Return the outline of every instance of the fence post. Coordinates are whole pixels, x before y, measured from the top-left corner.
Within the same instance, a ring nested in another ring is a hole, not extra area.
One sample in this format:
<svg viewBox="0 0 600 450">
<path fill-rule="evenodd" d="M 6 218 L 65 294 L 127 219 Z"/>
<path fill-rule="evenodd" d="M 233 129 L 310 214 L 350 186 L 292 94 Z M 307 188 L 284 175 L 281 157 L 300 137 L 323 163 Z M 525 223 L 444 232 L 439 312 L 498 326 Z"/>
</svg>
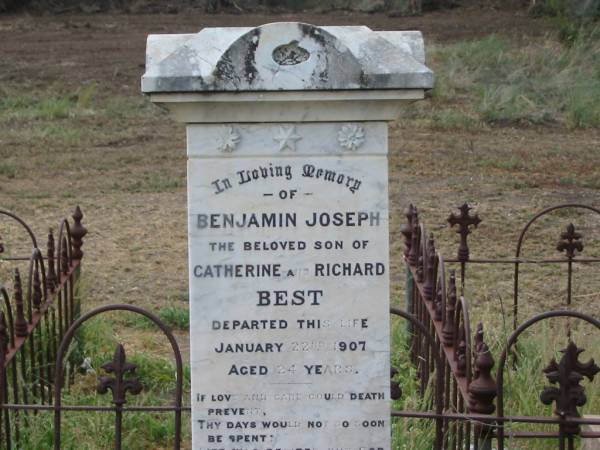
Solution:
<svg viewBox="0 0 600 450">
<path fill-rule="evenodd" d="M 80 316 L 81 294 L 80 276 L 81 274 L 81 262 L 84 254 L 81 248 L 83 244 L 83 238 L 87 235 L 88 231 L 86 227 L 82 225 L 83 214 L 79 206 L 76 207 L 72 215 L 73 225 L 71 228 L 72 244 L 73 248 L 72 257 L 72 264 L 78 264 L 74 274 L 72 288 L 70 295 L 72 295 L 72 308 L 73 306 L 71 321 L 73 321 Z"/>
<path fill-rule="evenodd" d="M 409 264 L 409 258 L 411 250 L 412 241 L 412 237 L 414 229 L 415 218 L 417 213 L 416 209 L 411 203 L 404 212 L 407 222 L 401 226 L 401 232 L 404 236 L 405 242 L 404 256 L 406 272 L 406 283 L 405 287 L 406 311 L 410 314 L 414 314 L 413 302 L 414 286 L 414 281 Z M 413 331 L 413 327 L 411 321 L 407 321 L 407 330 L 410 336 Z"/>
<path fill-rule="evenodd" d="M 410 268 L 407 263 L 406 268 L 406 285 L 405 290 L 406 306 L 406 310 L 409 314 L 414 315 L 413 299 L 414 289 L 414 279 Z M 413 326 L 410 321 L 406 321 L 407 325 L 407 330 L 409 334 L 409 341 L 413 331 Z"/>
<path fill-rule="evenodd" d="M 81 209 L 77 205 L 72 215 L 73 221 L 73 225 L 71 228 L 71 235 L 73 239 L 72 243 L 73 249 L 72 259 L 80 261 L 83 256 L 83 252 L 81 248 L 83 244 L 83 237 L 85 237 L 88 231 L 82 224 L 83 215 Z"/>
<path fill-rule="evenodd" d="M 494 401 L 497 390 L 497 383 L 491 373 L 494 364 L 494 360 L 489 349 L 483 338 L 483 325 L 479 322 L 475 336 L 473 375 L 473 380 L 468 387 L 469 397 L 469 408 L 470 412 L 481 414 L 491 414 L 495 411 Z M 485 423 L 475 424 L 475 437 L 479 450 L 492 450 L 492 441 L 491 432 L 494 425 Z"/>
</svg>

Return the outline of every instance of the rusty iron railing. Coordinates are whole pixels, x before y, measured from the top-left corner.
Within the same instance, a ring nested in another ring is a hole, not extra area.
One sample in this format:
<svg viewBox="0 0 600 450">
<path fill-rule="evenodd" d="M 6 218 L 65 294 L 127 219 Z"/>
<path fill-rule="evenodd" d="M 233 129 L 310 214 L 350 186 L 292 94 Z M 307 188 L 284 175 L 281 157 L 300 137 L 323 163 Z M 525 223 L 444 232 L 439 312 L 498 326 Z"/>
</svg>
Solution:
<svg viewBox="0 0 600 450">
<path fill-rule="evenodd" d="M 457 258 L 445 258 L 436 250 L 434 239 L 420 222 L 417 209 L 411 205 L 406 211 L 407 221 L 401 231 L 405 239 L 404 259 L 407 265 L 407 307 L 409 318 L 403 313 L 403 317 L 409 320 L 410 359 L 417 370 L 421 396 L 433 382 L 433 404 L 435 411 L 428 412 L 410 411 L 393 411 L 392 417 L 409 417 L 432 420 L 436 422 L 434 449 L 477 449 L 505 448 L 506 426 L 511 423 L 521 423 L 555 425 L 557 431 L 510 431 L 510 439 L 556 439 L 558 449 L 574 449 L 577 439 L 600 438 L 600 432 L 582 432 L 580 424 L 599 425 L 600 419 L 580 418 L 578 409 L 588 400 L 580 383 L 586 378 L 591 381 L 600 370 L 593 360 L 583 363 L 578 359 L 582 350 L 572 341 L 570 322 L 578 319 L 600 330 L 600 322 L 590 315 L 573 310 L 573 265 L 582 263 L 587 264 L 600 263 L 600 258 L 577 256 L 583 249 L 582 237 L 571 223 L 561 235 L 556 249 L 565 254 L 565 258 L 527 259 L 522 257 L 523 242 L 526 234 L 534 222 L 553 211 L 572 208 L 600 214 L 600 210 L 590 206 L 575 204 L 561 205 L 546 209 L 533 217 L 524 227 L 519 235 L 515 259 L 471 259 L 467 238 L 482 221 L 466 203 L 459 208 L 460 214 L 450 214 L 448 221 L 451 227 L 456 227 L 460 237 Z M 513 352 L 519 336 L 538 322 L 558 317 L 568 318 L 565 334 L 567 344 L 559 363 L 554 358 L 543 371 L 548 381 L 558 386 L 545 387 L 540 394 L 540 401 L 546 405 L 554 404 L 556 417 L 524 416 L 506 416 L 504 410 L 505 389 L 504 374 L 509 357 Z M 513 329 L 500 356 L 496 377 L 493 373 L 494 358 L 484 338 L 483 324 L 479 322 L 473 335 L 471 330 L 469 306 L 464 296 L 469 264 L 514 264 L 513 294 Z M 518 320 L 519 274 L 524 264 L 564 264 L 567 268 L 567 287 L 563 309 L 539 313 L 519 326 Z M 454 270 L 447 268 L 453 264 L 459 264 L 460 284 Z M 401 314 L 397 309 L 392 309 L 392 314 Z"/>
<path fill-rule="evenodd" d="M 26 268 L 24 279 L 19 267 L 14 268 L 12 288 L 0 285 L 0 404 L 34 404 L 51 405 L 54 386 L 54 367 L 59 345 L 68 329 L 79 314 L 78 282 L 83 254 L 82 247 L 87 230 L 82 224 L 83 214 L 78 206 L 72 216 L 72 226 L 66 218 L 60 222 L 56 245 L 53 231 L 49 230 L 46 255 L 38 246 L 36 238 L 30 226 L 16 214 L 0 209 L 0 217 L 12 222 L 26 233 L 30 241 L 31 255 L 8 255 L 6 251 L 6 234 L 0 246 L 0 262 L 17 266 L 21 262 Z M 8 448 L 17 448 L 22 428 L 27 422 L 28 409 L 23 410 L 0 408 L 0 444 Z"/>
<path fill-rule="evenodd" d="M 183 361 L 179 346 L 170 328 L 155 315 L 137 306 L 124 304 L 117 304 L 98 307 L 84 314 L 72 323 L 64 333 L 52 360 L 54 387 L 50 402 L 42 403 L 38 397 L 38 403 L 19 402 L 18 399 L 2 397 L 0 405 L 1 418 L 6 420 L 10 413 L 17 416 L 21 413 L 54 413 L 53 431 L 52 429 L 54 450 L 60 450 L 62 442 L 62 417 L 64 412 L 79 412 L 114 413 L 114 449 L 121 450 L 123 442 L 123 415 L 132 412 L 153 413 L 172 413 L 174 422 L 173 449 L 180 450 L 182 440 L 182 413 L 190 413 L 191 407 L 183 405 L 182 397 L 183 391 Z M 111 392 L 113 406 L 93 405 L 64 405 L 62 396 L 65 385 L 68 381 L 65 371 L 65 363 L 69 349 L 78 330 L 88 321 L 94 317 L 115 311 L 132 313 L 143 316 L 157 327 L 170 344 L 175 363 L 173 400 L 171 404 L 146 406 L 127 406 L 127 395 L 139 395 L 144 388 L 135 374 L 137 366 L 128 361 L 123 344 L 118 342 L 115 349 L 113 359 L 101 365 L 106 375 L 100 377 L 96 390 L 100 394 Z M 11 449 L 19 449 L 19 435 L 13 439 L 4 432 L 0 435 L 0 448 Z"/>
<path fill-rule="evenodd" d="M 514 306 L 518 305 L 520 266 L 531 263 L 549 262 L 521 257 L 523 237 L 540 214 L 528 223 L 520 235 L 516 259 L 471 259 L 467 236 L 482 221 L 464 204 L 459 215 L 452 215 L 449 220 L 451 226 L 457 226 L 460 237 L 458 258 L 444 258 L 437 249 L 433 238 L 419 221 L 417 209 L 411 206 L 406 213 L 407 223 L 402 229 L 409 282 L 407 311 L 391 307 L 391 316 L 407 321 L 409 351 L 405 354 L 417 370 L 418 395 L 426 399 L 427 411 L 392 410 L 392 420 L 414 419 L 433 423 L 433 438 L 426 450 L 466 449 L 486 450 L 505 448 L 506 439 L 555 439 L 558 449 L 574 449 L 577 439 L 600 438 L 600 433 L 581 431 L 581 424 L 600 425 L 600 419 L 580 418 L 578 409 L 587 401 L 582 381 L 592 379 L 600 370 L 593 360 L 583 363 L 578 359 L 582 349 L 573 341 L 570 328 L 566 329 L 567 344 L 559 361 L 553 359 L 543 371 L 550 385 L 540 392 L 541 404 L 555 406 L 556 416 L 519 416 L 506 414 L 505 373 L 512 368 L 513 351 L 523 333 L 541 322 L 562 317 L 571 322 L 582 321 L 600 330 L 600 321 L 590 315 L 574 310 L 572 302 L 572 266 L 583 262 L 581 235 L 570 225 L 562 236 L 557 248 L 567 256 L 551 260 L 566 265 L 568 276 L 565 309 L 541 313 L 520 324 L 515 321 L 514 329 L 496 358 L 486 342 L 483 325 L 471 326 L 471 312 L 464 294 L 469 264 L 513 264 L 516 269 Z M 138 307 L 124 304 L 103 306 L 76 318 L 72 300 L 81 258 L 81 239 L 85 233 L 79 212 L 71 229 L 65 221 L 59 234 L 59 251 L 55 251 L 50 238 L 48 256 L 42 257 L 31 234 L 34 249 L 28 276 L 30 282 L 23 295 L 22 283 L 17 275 L 11 303 L 6 288 L 2 292 L 6 304 L 0 315 L 0 341 L 5 370 L 0 373 L 0 448 L 17 448 L 19 426 L 24 425 L 27 414 L 41 412 L 54 413 L 53 443 L 55 450 L 61 449 L 63 414 L 70 411 L 107 412 L 114 415 L 114 449 L 120 449 L 123 444 L 123 416 L 131 412 L 164 413 L 173 415 L 174 424 L 173 449 L 180 449 L 182 444 L 182 413 L 190 413 L 190 406 L 184 406 L 182 399 L 183 381 L 182 357 L 176 340 L 168 327 L 156 316 Z M 173 400 L 162 406 L 132 406 L 127 404 L 127 395 L 138 395 L 143 388 L 135 374 L 135 365 L 128 361 L 122 343 L 117 344 L 113 359 L 102 366 L 106 374 L 98 379 L 97 393 L 112 393 L 112 406 L 65 405 L 61 394 L 69 379 L 65 371 L 68 350 L 78 329 L 92 318 L 113 311 L 128 312 L 143 315 L 157 326 L 170 344 L 175 363 Z M 506 425 L 521 424 L 552 426 L 554 431 L 506 431 Z M 398 399 L 403 395 L 402 386 L 392 380 L 391 398 Z M 597 213 L 596 209 L 580 205 L 562 205 L 545 211 L 574 207 Z M 594 258 L 585 258 L 587 265 L 600 261 Z M 21 372 L 28 375 L 24 382 L 19 381 Z M 392 368 L 392 376 L 398 375 L 400 368 Z M 499 363 L 494 373 L 495 359 Z"/>
</svg>

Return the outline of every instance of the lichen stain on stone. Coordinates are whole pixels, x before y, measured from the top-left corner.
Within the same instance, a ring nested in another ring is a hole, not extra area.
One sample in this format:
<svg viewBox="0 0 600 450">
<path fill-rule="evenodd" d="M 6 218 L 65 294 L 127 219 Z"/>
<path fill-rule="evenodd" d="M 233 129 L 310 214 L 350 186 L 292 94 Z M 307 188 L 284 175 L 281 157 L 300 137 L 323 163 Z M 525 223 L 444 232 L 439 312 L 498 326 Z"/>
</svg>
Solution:
<svg viewBox="0 0 600 450">
<path fill-rule="evenodd" d="M 217 64 L 213 73 L 214 78 L 213 85 L 217 90 L 226 89 L 233 89 L 238 90 L 250 87 L 260 82 L 259 78 L 259 73 L 256 67 L 256 50 L 259 44 L 261 32 L 261 29 L 253 29 L 239 40 L 236 44 L 225 51 Z"/>
<path fill-rule="evenodd" d="M 370 80 L 363 70 L 361 70 L 359 79 L 360 81 L 360 87 L 368 87 L 370 84 Z"/>
<path fill-rule="evenodd" d="M 249 40 L 246 53 L 244 60 L 244 74 L 246 79 L 249 84 L 252 84 L 256 79 L 258 74 L 258 70 L 256 68 L 256 50 L 259 44 L 261 32 L 260 28 L 256 28 L 247 35 L 247 37 Z"/>
<path fill-rule="evenodd" d="M 328 79 L 328 73 L 327 68 L 319 73 L 319 80 L 322 82 L 326 82 Z"/>
<path fill-rule="evenodd" d="M 214 73 L 215 79 L 219 80 L 226 80 L 232 83 L 236 84 L 239 82 L 239 78 L 236 72 L 235 67 L 231 59 L 229 54 L 224 54 L 217 64 L 215 68 Z"/>
<path fill-rule="evenodd" d="M 178 36 L 154 36 L 148 45 L 148 66 L 142 80 L 142 88 L 145 93 L 158 92 L 234 91 L 311 90 L 412 88 L 427 89 L 433 86 L 433 73 L 421 62 L 423 42 L 419 34 L 391 34 L 394 40 L 387 40 L 363 27 L 339 27 L 323 28 L 303 23 L 273 23 L 252 29 L 244 28 L 224 30 L 212 29 L 203 30 L 191 40 L 190 35 Z"/>
<path fill-rule="evenodd" d="M 270 39 L 272 35 L 276 38 L 276 34 L 264 34 L 261 28 L 252 29 L 242 36 L 227 49 L 217 63 L 211 80 L 212 90 L 261 90 L 270 83 L 273 89 L 337 89 L 345 86 L 360 87 L 367 87 L 361 65 L 351 51 L 333 35 L 326 31 L 307 24 L 297 24 L 297 33 L 281 33 L 289 37 L 284 41 L 275 42 L 276 47 L 270 51 L 271 58 L 282 70 L 285 75 L 282 82 L 274 78 L 279 72 L 276 67 L 268 66 L 267 61 L 257 61 L 257 52 L 262 46 L 261 38 Z M 271 77 L 268 84 L 262 77 Z M 308 66 L 302 65 L 307 61 Z M 258 63 L 265 63 L 261 67 Z"/>
<path fill-rule="evenodd" d="M 325 37 L 322 34 L 319 29 L 312 25 L 301 23 L 299 23 L 298 26 L 303 36 L 306 36 L 313 39 L 323 47 L 325 47 L 326 43 Z"/>
</svg>

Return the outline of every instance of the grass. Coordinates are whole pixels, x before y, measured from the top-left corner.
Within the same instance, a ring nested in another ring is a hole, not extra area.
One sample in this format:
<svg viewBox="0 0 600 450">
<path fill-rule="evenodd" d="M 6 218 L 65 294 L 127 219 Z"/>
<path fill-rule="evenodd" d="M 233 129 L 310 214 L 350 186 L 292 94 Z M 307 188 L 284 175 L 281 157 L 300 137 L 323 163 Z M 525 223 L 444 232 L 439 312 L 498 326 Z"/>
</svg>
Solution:
<svg viewBox="0 0 600 450">
<path fill-rule="evenodd" d="M 183 330 L 185 331 L 189 329 L 189 312 L 187 308 L 173 307 L 167 307 L 159 311 L 159 318 L 169 326 L 175 329 Z"/>
<path fill-rule="evenodd" d="M 535 39 L 517 41 L 505 36 L 492 35 L 481 39 L 465 41 L 449 44 L 435 44 L 429 50 L 429 62 L 436 75 L 436 85 L 431 94 L 431 99 L 407 113 L 406 119 L 418 119 L 434 129 L 463 129 L 470 130 L 486 126 L 522 126 L 546 124 L 560 124 L 569 128 L 588 128 L 600 126 L 600 39 L 600 26 L 591 24 L 569 46 L 560 42 L 558 34 Z"/>
<path fill-rule="evenodd" d="M 63 417 L 61 449 L 74 450 L 92 450 L 114 448 L 114 414 L 106 413 L 94 413 L 66 412 Z M 135 450 L 157 449 L 167 449 L 173 447 L 174 425 L 173 415 L 166 413 L 125 413 L 123 420 L 123 437 L 122 442 L 123 448 Z M 53 446 L 53 414 L 44 412 L 30 419 L 30 426 L 25 429 L 22 441 L 19 448 L 23 450 L 52 450 Z M 77 394 L 76 400 L 68 395 L 64 399 L 65 403 L 105 406 L 105 402 L 99 402 L 92 394 L 88 396 Z M 184 435 L 189 432 L 187 425 L 188 420 L 183 420 Z"/>
<path fill-rule="evenodd" d="M 79 405 L 110 406 L 112 398 L 111 391 L 104 395 L 96 393 L 97 376 L 106 375 L 100 365 L 112 360 L 116 342 L 122 341 L 115 325 L 123 315 L 141 317 L 130 313 L 114 314 L 115 313 L 96 317 L 87 322 L 80 330 L 73 345 L 80 359 L 88 358 L 92 373 L 78 373 L 75 377 L 75 383 L 64 392 L 63 405 Z M 175 388 L 175 368 L 172 358 L 164 357 L 170 353 L 167 343 L 159 354 L 150 354 L 141 349 L 135 349 L 136 342 L 125 346 L 128 361 L 137 366 L 135 373 L 128 376 L 138 378 L 143 387 L 142 393 L 136 396 L 127 395 L 127 406 L 156 406 L 173 404 Z M 85 449 L 112 448 L 114 439 L 114 415 L 106 412 L 93 413 L 85 412 L 65 412 L 63 416 L 62 435 L 62 449 Z M 134 449 L 159 449 L 172 447 L 174 432 L 174 413 L 153 413 L 129 412 L 124 414 L 123 427 L 123 448 Z M 52 421 L 54 416 L 50 413 L 43 412 L 29 417 L 30 424 L 24 428 L 23 438 L 19 445 L 20 449 L 40 450 L 53 448 L 52 433 Z M 190 374 L 188 365 L 184 369 L 184 392 L 189 393 Z M 189 438 L 189 422 L 184 413 L 183 424 L 184 439 Z M 185 403 L 189 394 L 183 394 Z"/>
<path fill-rule="evenodd" d="M 2 161 L 4 162 L 0 162 L 0 176 L 2 176 L 9 179 L 14 179 L 17 175 L 17 170 L 16 165 L 12 163 L 7 161 Z"/>
<path fill-rule="evenodd" d="M 564 332 L 564 320 L 559 319 L 540 323 L 531 333 L 525 333 L 519 341 L 517 349 L 517 363 L 515 367 L 509 362 L 505 370 L 505 397 L 504 410 L 506 415 L 539 416 L 553 416 L 553 406 L 547 406 L 541 403 L 540 394 L 545 387 L 551 385 L 542 372 L 553 357 L 559 362 L 561 355 L 560 351 L 568 344 Z M 433 411 L 431 404 L 434 374 L 424 396 L 420 396 L 416 372 L 409 359 L 410 349 L 406 322 L 394 319 L 392 330 L 392 365 L 400 371 L 397 380 L 401 386 L 403 395 L 401 399 L 394 402 L 393 408 L 397 410 Z M 432 447 L 435 438 L 433 420 L 395 419 L 392 426 L 393 433 L 392 437 L 394 449 L 415 449 L 424 450 Z M 510 432 L 523 431 L 557 431 L 557 427 L 549 425 L 509 424 L 506 431 L 506 450 L 545 450 L 549 448 L 556 448 L 557 440 L 543 439 L 523 440 L 510 438 Z M 599 361 L 600 354 L 596 345 L 596 339 L 591 328 L 580 324 L 571 323 L 573 327 L 573 339 L 580 346 L 588 349 L 581 356 L 581 361 L 587 361 L 591 356 Z M 584 414 L 600 410 L 600 386 L 586 379 L 581 383 L 585 390 L 588 402 L 580 411 Z M 504 346 L 504 339 L 485 338 L 496 360 L 496 369 L 498 362 L 498 357 Z"/>
<path fill-rule="evenodd" d="M 166 307 L 160 309 L 157 314 L 160 320 L 166 325 L 172 329 L 186 331 L 189 329 L 189 312 L 187 308 L 179 307 Z M 126 326 L 144 330 L 147 330 L 155 328 L 155 324 L 145 317 L 138 315 L 129 315 L 125 318 L 121 318 L 119 321 Z"/>
<path fill-rule="evenodd" d="M 551 385 L 542 372 L 553 357 L 560 361 L 562 349 L 566 347 L 566 319 L 553 319 L 536 325 L 519 338 L 517 370 L 509 364 L 505 372 L 505 413 L 511 415 L 554 416 L 553 407 L 541 403 L 540 394 L 545 387 Z M 512 329 L 512 266 L 470 264 L 467 269 L 465 297 L 469 301 L 472 331 L 479 321 L 485 324 L 485 338 L 495 359 L 494 373 L 497 368 L 499 356 Z M 555 246 L 561 231 L 571 222 L 584 234 L 584 256 L 600 256 L 600 217 L 582 209 L 569 208 L 556 211 L 534 223 L 524 241 L 523 252 L 524 257 L 553 258 L 558 256 Z M 484 221 L 469 239 L 472 258 L 511 257 L 521 227 L 537 212 L 525 201 L 521 208 L 507 208 L 505 216 L 483 214 L 483 209 L 494 210 L 494 202 L 489 201 L 479 203 L 479 212 Z M 520 280 L 520 306 L 519 324 L 534 315 L 548 310 L 564 308 L 566 293 L 566 266 L 552 265 L 521 265 Z M 414 370 L 410 364 L 405 321 L 394 320 L 392 330 L 393 364 L 402 370 L 399 377 L 405 396 L 395 407 L 426 411 L 431 410 L 427 394 L 424 400 L 419 396 Z M 597 317 L 600 291 L 596 282 L 599 264 L 579 264 L 574 271 L 573 294 L 573 308 Z M 413 448 L 428 449 L 433 441 L 432 422 L 398 419 L 393 426 L 395 448 L 411 448 L 409 443 L 415 443 Z M 435 224 L 444 222 L 445 218 L 435 205 L 430 209 L 421 208 L 421 219 L 436 236 L 437 247 L 446 255 L 455 255 L 458 241 L 451 238 L 451 231 Z M 592 358 L 599 363 L 598 330 L 582 322 L 570 320 L 574 343 L 586 350 L 579 359 L 584 362 Z M 597 415 L 600 410 L 600 385 L 596 377 L 593 382 L 586 379 L 582 382 L 588 399 L 586 405 L 579 410 L 584 414 Z M 511 439 L 507 438 L 507 449 L 541 449 L 557 448 L 556 441 Z M 553 430 L 550 426 L 509 424 L 512 431 Z M 395 304 L 403 308 L 404 298 L 398 297 Z M 558 148 L 550 148 L 548 154 L 559 152 Z M 438 220 L 431 220 L 433 214 Z"/>
<path fill-rule="evenodd" d="M 146 177 L 124 184 L 117 182 L 112 186 L 112 189 L 129 193 L 152 192 L 161 192 L 180 189 L 185 187 L 185 179 L 179 178 L 173 178 L 169 176 L 157 176 L 154 174 L 149 174 Z"/>
<path fill-rule="evenodd" d="M 119 97 L 99 98 L 97 94 L 97 85 L 92 82 L 73 91 L 66 92 L 56 88 L 51 88 L 49 92 L 22 92 L 10 90 L 4 92 L 0 101 L 0 121 L 15 120 L 54 121 L 62 119 L 71 119 L 89 116 L 97 116 L 121 119 L 133 117 L 150 116 L 161 113 L 154 110 L 146 99 L 142 97 L 135 99 Z"/>
</svg>

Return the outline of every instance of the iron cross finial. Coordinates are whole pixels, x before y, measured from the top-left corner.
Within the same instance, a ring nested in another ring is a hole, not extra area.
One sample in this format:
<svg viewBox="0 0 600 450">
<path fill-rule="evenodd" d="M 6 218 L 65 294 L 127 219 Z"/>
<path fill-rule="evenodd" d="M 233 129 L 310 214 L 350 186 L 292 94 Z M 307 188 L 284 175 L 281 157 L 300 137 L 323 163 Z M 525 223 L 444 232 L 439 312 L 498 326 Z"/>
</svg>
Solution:
<svg viewBox="0 0 600 450">
<path fill-rule="evenodd" d="M 113 403 L 118 406 L 122 406 L 126 401 L 126 395 L 128 391 L 133 395 L 139 394 L 142 390 L 142 386 L 137 378 L 131 378 L 125 379 L 125 375 L 128 373 L 134 374 L 137 366 L 126 361 L 126 356 L 124 347 L 119 343 L 116 348 L 112 361 L 106 363 L 101 366 L 107 373 L 114 373 L 114 377 L 102 376 L 97 388 L 98 393 L 103 394 L 107 393 L 108 389 L 112 390 L 113 398 Z"/>
<path fill-rule="evenodd" d="M 567 227 L 566 231 L 561 233 L 560 240 L 557 245 L 557 250 L 561 252 L 566 252 L 567 258 L 572 259 L 575 255 L 576 252 L 582 252 L 584 247 L 582 240 L 582 235 L 576 231 L 574 226 L 571 222 Z"/>
<path fill-rule="evenodd" d="M 458 257 L 459 261 L 464 262 L 469 260 L 469 250 L 467 242 L 467 236 L 471 233 L 470 226 L 477 227 L 481 220 L 477 214 L 471 215 L 469 212 L 473 209 L 465 202 L 460 208 L 459 206 L 460 214 L 458 215 L 451 213 L 447 220 L 451 227 L 458 225 L 457 233 L 460 234 L 460 242 L 458 252 Z"/>
<path fill-rule="evenodd" d="M 552 386 L 545 387 L 540 395 L 540 399 L 544 404 L 549 405 L 555 402 L 555 410 L 556 414 L 562 417 L 580 417 L 577 408 L 583 406 L 587 402 L 584 387 L 579 384 L 586 376 L 591 382 L 600 369 L 592 358 L 585 363 L 579 362 L 579 355 L 585 351 L 570 340 L 567 347 L 560 351 L 563 355 L 558 363 L 554 357 L 550 363 L 543 371 L 551 384 L 558 384 L 558 387 Z M 568 432 L 575 433 L 579 431 L 579 425 L 573 425 L 569 427 Z"/>
</svg>

